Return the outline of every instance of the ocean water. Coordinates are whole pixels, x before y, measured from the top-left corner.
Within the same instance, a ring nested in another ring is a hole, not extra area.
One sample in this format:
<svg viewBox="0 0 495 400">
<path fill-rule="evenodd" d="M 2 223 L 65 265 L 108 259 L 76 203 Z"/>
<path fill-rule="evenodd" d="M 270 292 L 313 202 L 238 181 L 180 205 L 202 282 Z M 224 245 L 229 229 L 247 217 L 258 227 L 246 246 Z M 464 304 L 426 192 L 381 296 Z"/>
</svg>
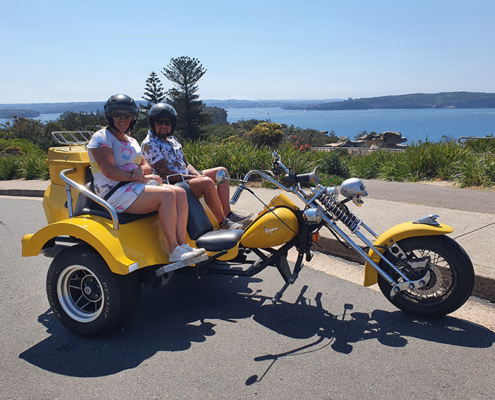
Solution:
<svg viewBox="0 0 495 400">
<path fill-rule="evenodd" d="M 44 123 L 57 120 L 60 116 L 62 114 L 58 113 L 54 113 L 56 114 L 40 114 L 40 116 L 31 119 L 38 120 L 39 120 Z M 8 122 L 12 123 L 13 119 L 0 118 L 0 124 L 4 124 Z"/>
<path fill-rule="evenodd" d="M 341 111 L 285 110 L 278 108 L 232 108 L 227 110 L 229 123 L 250 119 L 269 120 L 306 129 L 310 128 L 329 132 L 333 130 L 337 136 L 345 136 L 353 139 L 363 131 L 381 133 L 387 131 L 394 131 L 399 132 L 407 139 L 407 143 L 429 140 L 435 142 L 440 140 L 445 136 L 456 140 L 460 137 L 467 136 L 484 137 L 488 135 L 495 135 L 495 109 L 425 109 L 403 110 L 345 110 Z M 37 119 L 45 123 L 57 119 L 61 114 L 41 114 Z M 0 119 L 0 124 L 7 123 L 8 119 Z"/>
<path fill-rule="evenodd" d="M 329 132 L 333 130 L 337 136 L 345 136 L 353 139 L 363 131 L 381 133 L 387 131 L 394 131 L 399 132 L 406 138 L 408 143 L 428 140 L 434 142 L 441 140 L 443 136 L 456 139 L 465 136 L 475 136 L 484 137 L 491 134 L 495 135 L 495 109 L 425 109 L 403 110 L 399 109 L 389 110 L 358 110 L 324 111 L 285 110 L 278 108 L 253 108 L 251 109 L 228 109 L 228 122 L 253 119 L 265 120 L 269 119 L 273 122 L 282 123 L 306 129 L 310 128 Z"/>
</svg>

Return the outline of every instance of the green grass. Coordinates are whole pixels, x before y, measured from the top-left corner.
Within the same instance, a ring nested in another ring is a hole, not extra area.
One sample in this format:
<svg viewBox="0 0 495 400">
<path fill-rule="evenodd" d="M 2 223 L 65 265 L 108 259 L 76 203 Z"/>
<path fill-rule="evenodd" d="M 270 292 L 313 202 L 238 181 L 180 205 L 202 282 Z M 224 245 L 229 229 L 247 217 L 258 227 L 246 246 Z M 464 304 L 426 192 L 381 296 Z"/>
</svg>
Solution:
<svg viewBox="0 0 495 400">
<path fill-rule="evenodd" d="M 395 152 L 383 151 L 349 158 L 348 162 L 352 175 L 367 179 L 381 179 L 399 181 L 444 180 L 456 182 L 463 187 L 471 186 L 490 187 L 495 185 L 495 143 L 490 144 L 488 140 L 466 146 L 461 145 L 451 140 L 444 140 L 438 143 L 427 142 L 414 143 L 403 152 Z"/>
<path fill-rule="evenodd" d="M 429 142 L 414 143 L 403 152 L 378 151 L 365 155 L 352 155 L 344 151 L 321 152 L 301 150 L 288 143 L 276 150 L 286 166 L 299 174 L 311 172 L 315 167 L 319 166 L 321 183 L 326 186 L 339 185 L 343 180 L 353 176 L 365 179 L 381 179 L 398 181 L 445 180 L 456 182 L 463 187 L 495 187 L 495 140 L 483 140 L 473 141 L 464 146 L 450 140 L 443 140 L 437 143 Z M 249 170 L 271 170 L 273 162 L 272 155 L 273 149 L 257 146 L 248 141 L 234 137 L 218 141 L 199 141 L 184 143 L 184 152 L 189 162 L 199 170 L 222 166 L 227 168 L 232 177 L 242 179 Z M 19 179 L 48 179 L 49 175 L 46 163 L 46 154 L 28 142 L 16 140 L 1 140 L 2 149 L 17 147 L 21 152 L 4 152 L 0 157 L 0 180 Z"/>
<path fill-rule="evenodd" d="M 41 179 L 45 180 L 49 178 L 49 170 L 46 161 L 46 153 L 37 146 L 23 139 L 0 139 L 0 172 L 0 180 L 25 179 Z"/>
</svg>

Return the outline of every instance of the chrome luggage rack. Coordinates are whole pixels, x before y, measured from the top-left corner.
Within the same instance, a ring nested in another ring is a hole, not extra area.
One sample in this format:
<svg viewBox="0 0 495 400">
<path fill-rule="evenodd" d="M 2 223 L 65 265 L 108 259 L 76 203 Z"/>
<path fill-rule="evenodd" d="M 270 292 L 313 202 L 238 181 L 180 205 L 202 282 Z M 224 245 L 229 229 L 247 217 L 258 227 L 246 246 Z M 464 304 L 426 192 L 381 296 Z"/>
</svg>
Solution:
<svg viewBox="0 0 495 400">
<path fill-rule="evenodd" d="M 92 137 L 93 132 L 89 131 L 55 131 L 51 133 L 54 138 L 59 144 L 71 146 L 72 145 L 86 145 Z"/>
</svg>

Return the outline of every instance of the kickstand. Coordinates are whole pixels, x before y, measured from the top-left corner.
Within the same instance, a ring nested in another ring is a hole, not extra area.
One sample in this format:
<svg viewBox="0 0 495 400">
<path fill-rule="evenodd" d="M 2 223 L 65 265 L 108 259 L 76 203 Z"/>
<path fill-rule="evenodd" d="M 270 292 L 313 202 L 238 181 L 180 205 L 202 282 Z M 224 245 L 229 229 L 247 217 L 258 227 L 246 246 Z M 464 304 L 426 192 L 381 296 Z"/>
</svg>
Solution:
<svg viewBox="0 0 495 400">
<path fill-rule="evenodd" d="M 293 284 L 297 278 L 302 266 L 302 260 L 304 253 L 300 252 L 297 259 L 293 274 L 292 275 L 289 280 L 285 283 L 281 290 L 271 299 L 272 303 L 275 304 L 278 302 L 289 285 Z"/>
</svg>

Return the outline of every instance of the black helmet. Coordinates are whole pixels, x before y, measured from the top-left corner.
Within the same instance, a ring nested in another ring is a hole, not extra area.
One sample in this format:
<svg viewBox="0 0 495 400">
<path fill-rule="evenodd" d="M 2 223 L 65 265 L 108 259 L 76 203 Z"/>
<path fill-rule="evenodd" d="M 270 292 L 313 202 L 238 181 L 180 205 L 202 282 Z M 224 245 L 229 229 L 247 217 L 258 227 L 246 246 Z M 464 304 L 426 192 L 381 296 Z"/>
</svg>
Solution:
<svg viewBox="0 0 495 400">
<path fill-rule="evenodd" d="M 160 119 L 164 119 L 166 118 L 171 119 L 172 123 L 171 129 L 171 133 L 173 133 L 175 129 L 177 120 L 177 114 L 174 108 L 170 105 L 166 103 L 158 103 L 153 106 L 150 110 L 148 114 L 148 120 L 151 132 L 156 134 L 154 120 Z"/>
<path fill-rule="evenodd" d="M 107 101 L 104 107 L 105 115 L 107 119 L 109 126 L 114 127 L 112 115 L 113 111 L 125 111 L 131 114 L 132 119 L 129 128 L 127 132 L 131 131 L 136 123 L 137 119 L 139 115 L 139 110 L 134 100 L 130 97 L 124 94 L 117 94 L 110 97 Z"/>
</svg>

